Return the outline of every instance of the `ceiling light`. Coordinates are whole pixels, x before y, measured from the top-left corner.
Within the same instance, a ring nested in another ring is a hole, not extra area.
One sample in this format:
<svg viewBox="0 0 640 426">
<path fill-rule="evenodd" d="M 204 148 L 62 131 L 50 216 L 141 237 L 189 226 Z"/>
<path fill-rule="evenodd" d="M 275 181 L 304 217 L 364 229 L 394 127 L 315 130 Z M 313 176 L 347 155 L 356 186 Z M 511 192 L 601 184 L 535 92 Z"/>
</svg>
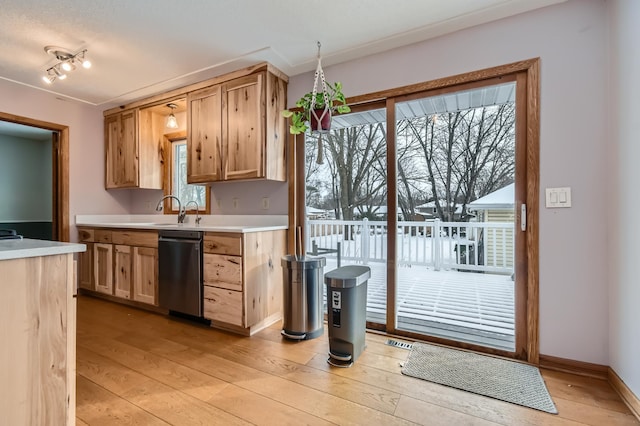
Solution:
<svg viewBox="0 0 640 426">
<path fill-rule="evenodd" d="M 84 68 L 91 68 L 91 62 L 86 57 L 87 51 L 86 49 L 74 54 L 66 49 L 56 46 L 47 46 L 43 49 L 49 54 L 54 55 L 59 62 L 46 70 L 46 75 L 42 78 L 47 84 L 51 84 L 57 79 L 63 80 L 67 77 L 66 72 L 72 71 L 76 69 L 76 62 L 81 63 Z"/>
<path fill-rule="evenodd" d="M 177 108 L 177 104 L 170 103 L 166 105 L 168 106 L 167 107 L 171 108 L 171 112 L 169 116 L 167 117 L 166 122 L 166 127 L 169 128 L 175 129 L 179 127 L 177 120 L 173 112 L 174 109 Z"/>
</svg>

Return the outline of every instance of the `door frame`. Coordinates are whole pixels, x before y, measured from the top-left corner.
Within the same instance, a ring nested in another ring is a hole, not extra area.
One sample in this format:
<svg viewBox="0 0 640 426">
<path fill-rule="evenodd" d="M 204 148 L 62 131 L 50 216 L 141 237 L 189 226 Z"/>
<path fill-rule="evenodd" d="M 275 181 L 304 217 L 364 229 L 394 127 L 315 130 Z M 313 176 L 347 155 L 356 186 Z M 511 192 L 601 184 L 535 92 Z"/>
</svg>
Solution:
<svg viewBox="0 0 640 426">
<path fill-rule="evenodd" d="M 0 121 L 5 121 L 28 126 L 40 128 L 54 132 L 52 139 L 53 153 L 52 158 L 53 164 L 52 171 L 52 199 L 52 232 L 53 240 L 65 242 L 70 242 L 69 215 L 69 127 L 65 125 L 49 122 L 2 112 L 0 112 Z"/>
<path fill-rule="evenodd" d="M 425 82 L 348 98 L 346 103 L 353 107 L 383 100 L 387 101 L 387 159 L 388 175 L 396 174 L 395 153 L 395 125 L 392 121 L 395 116 L 391 111 L 395 106 L 395 98 L 415 93 L 444 89 L 464 84 L 515 76 L 520 91 L 516 94 L 516 109 L 524 112 L 525 122 L 516 122 L 516 132 L 524 136 L 526 143 L 516 155 L 516 162 L 520 161 L 520 173 L 527 175 L 518 180 L 523 183 L 515 188 L 516 229 L 521 223 L 521 205 L 526 204 L 526 231 L 516 244 L 522 244 L 527 253 L 515 266 L 517 274 L 526 274 L 526 288 L 523 295 L 516 302 L 516 315 L 521 315 L 516 321 L 517 335 L 522 337 L 516 342 L 515 357 L 535 365 L 539 364 L 539 226 L 538 218 L 539 204 L 539 185 L 540 83 L 539 79 L 540 57 Z M 306 239 L 304 153 L 304 136 L 289 135 L 288 175 L 289 189 L 289 229 L 288 244 L 290 253 L 305 253 L 304 243 Z M 390 232 L 388 243 L 387 279 L 391 289 L 397 289 L 395 277 L 395 239 Z M 397 211 L 397 189 L 392 184 L 388 189 L 388 211 Z M 389 317 L 395 313 L 387 309 L 387 334 L 397 334 L 395 327 L 389 327 Z M 502 351 L 494 351 L 470 345 L 459 346 L 495 353 L 499 355 L 510 355 Z M 388 218 L 388 227 L 393 230 L 397 225 L 397 218 L 391 214 Z M 394 293 L 389 291 L 386 297 L 395 303 Z"/>
</svg>

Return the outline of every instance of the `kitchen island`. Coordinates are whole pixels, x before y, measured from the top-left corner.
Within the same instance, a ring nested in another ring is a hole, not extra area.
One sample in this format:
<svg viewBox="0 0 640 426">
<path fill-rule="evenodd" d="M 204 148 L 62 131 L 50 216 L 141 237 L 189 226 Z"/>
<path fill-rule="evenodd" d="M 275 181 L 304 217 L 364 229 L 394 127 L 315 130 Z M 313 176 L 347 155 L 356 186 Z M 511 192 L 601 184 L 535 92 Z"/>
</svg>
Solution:
<svg viewBox="0 0 640 426">
<path fill-rule="evenodd" d="M 74 268 L 73 253 L 85 251 L 85 245 L 26 239 L 0 240 L 0 333 L 3 349 L 0 353 L 0 411 L 3 425 L 34 425 L 45 424 L 68 425 L 75 424 L 75 349 L 76 315 Z"/>
</svg>

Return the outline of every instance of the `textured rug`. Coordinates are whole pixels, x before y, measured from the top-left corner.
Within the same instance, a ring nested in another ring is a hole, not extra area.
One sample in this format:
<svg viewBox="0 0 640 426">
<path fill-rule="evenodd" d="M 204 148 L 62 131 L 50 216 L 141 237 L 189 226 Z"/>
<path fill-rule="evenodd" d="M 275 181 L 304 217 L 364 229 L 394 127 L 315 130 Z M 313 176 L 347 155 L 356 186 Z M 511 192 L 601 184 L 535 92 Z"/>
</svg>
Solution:
<svg viewBox="0 0 640 426">
<path fill-rule="evenodd" d="M 473 353 L 426 344 L 414 343 L 408 358 L 402 370 L 403 374 L 470 392 L 527 407 L 550 413 L 557 414 L 557 410 L 549 394 L 538 368 L 521 363 Z"/>
</svg>

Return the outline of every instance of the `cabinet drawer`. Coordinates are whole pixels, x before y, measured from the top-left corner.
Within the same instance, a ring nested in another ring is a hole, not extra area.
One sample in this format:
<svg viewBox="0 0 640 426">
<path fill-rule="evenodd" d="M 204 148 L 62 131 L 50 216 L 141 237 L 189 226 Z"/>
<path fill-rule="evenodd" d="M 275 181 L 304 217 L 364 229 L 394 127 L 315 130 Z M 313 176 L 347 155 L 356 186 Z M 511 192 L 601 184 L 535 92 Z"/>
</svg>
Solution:
<svg viewBox="0 0 640 426">
<path fill-rule="evenodd" d="M 95 241 L 94 238 L 94 229 L 84 228 L 78 228 L 78 233 L 79 241 L 82 242 L 91 242 Z"/>
<path fill-rule="evenodd" d="M 228 235 L 221 234 L 205 233 L 204 240 L 204 252 L 207 253 L 223 254 L 241 256 L 242 252 L 242 239 L 241 235 L 235 234 L 226 234 Z"/>
<path fill-rule="evenodd" d="M 222 322 L 239 326 L 243 326 L 243 322 L 242 318 L 243 314 L 242 294 L 241 292 L 213 287 L 204 285 L 204 292 L 203 308 L 204 312 L 203 316 L 208 319 Z"/>
<path fill-rule="evenodd" d="M 203 272 L 204 278 L 204 284 L 231 290 L 242 291 L 242 258 L 238 256 L 231 256 L 205 253 L 203 256 L 204 260 Z"/>
<path fill-rule="evenodd" d="M 155 231 L 118 231 L 113 231 L 112 236 L 112 242 L 115 244 L 134 246 L 158 248 L 158 233 Z"/>
<path fill-rule="evenodd" d="M 95 240 L 93 241 L 100 243 L 111 243 L 112 241 L 112 232 L 113 231 L 109 230 L 96 229 L 94 232 L 94 236 Z"/>
</svg>

